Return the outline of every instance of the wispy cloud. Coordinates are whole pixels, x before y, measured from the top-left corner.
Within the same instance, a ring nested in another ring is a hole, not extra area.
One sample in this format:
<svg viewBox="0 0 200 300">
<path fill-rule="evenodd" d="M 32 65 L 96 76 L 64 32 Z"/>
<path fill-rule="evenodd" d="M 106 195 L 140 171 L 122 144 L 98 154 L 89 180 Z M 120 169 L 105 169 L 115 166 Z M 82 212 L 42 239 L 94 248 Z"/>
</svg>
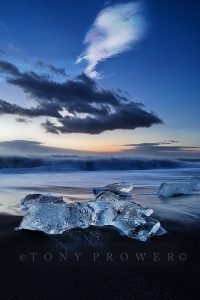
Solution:
<svg viewBox="0 0 200 300">
<path fill-rule="evenodd" d="M 28 123 L 33 122 L 31 120 L 19 117 L 15 119 L 17 121 L 15 122 L 24 123 Z"/>
<path fill-rule="evenodd" d="M 36 63 L 36 67 L 37 66 L 41 68 L 44 68 L 48 70 L 53 73 L 58 74 L 56 75 L 61 75 L 67 77 L 69 76 L 67 74 L 65 68 L 60 67 L 62 68 L 60 68 L 55 66 L 51 64 L 45 63 L 44 61 L 40 60 L 39 59 Z"/>
<path fill-rule="evenodd" d="M 144 31 L 144 23 L 143 18 L 141 12 L 142 8 L 140 4 L 136 3 L 128 2 L 129 3 L 118 4 L 108 7 L 99 12 L 91 28 L 87 34 L 84 41 L 86 48 L 84 52 L 78 57 L 77 62 L 78 63 L 84 60 L 88 63 L 84 73 L 93 78 L 98 78 L 102 75 L 95 70 L 97 64 L 107 59 L 117 55 L 123 52 L 131 49 L 135 42 L 139 40 L 142 36 Z"/>
</svg>

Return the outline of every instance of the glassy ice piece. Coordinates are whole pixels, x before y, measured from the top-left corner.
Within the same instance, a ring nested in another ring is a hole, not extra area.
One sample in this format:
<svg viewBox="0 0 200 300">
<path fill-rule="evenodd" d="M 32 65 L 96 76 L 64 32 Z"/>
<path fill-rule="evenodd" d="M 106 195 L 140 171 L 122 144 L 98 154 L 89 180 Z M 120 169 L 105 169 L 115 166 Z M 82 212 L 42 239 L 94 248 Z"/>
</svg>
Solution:
<svg viewBox="0 0 200 300">
<path fill-rule="evenodd" d="M 85 214 L 84 207 L 77 204 L 70 204 L 48 203 L 40 203 L 40 202 L 36 205 L 31 206 L 27 213 L 23 219 L 18 229 L 22 229 L 37 230 L 42 231 L 49 234 L 60 234 L 71 229 L 76 227 L 85 228 L 89 227 L 91 222 L 91 218 L 90 209 L 88 208 Z M 82 217 L 83 213 L 85 215 L 84 220 Z"/>
<path fill-rule="evenodd" d="M 189 182 L 189 184 L 190 184 L 193 191 L 200 191 L 200 177 L 192 177 Z"/>
<path fill-rule="evenodd" d="M 103 192 L 108 191 L 120 196 L 121 197 L 127 197 L 129 194 L 133 189 L 133 184 L 124 182 L 120 182 L 122 183 L 118 183 L 110 184 L 104 187 L 98 187 L 93 189 L 93 191 L 94 195 L 98 195 L 98 194 Z"/>
<path fill-rule="evenodd" d="M 98 194 L 94 199 L 84 203 L 78 203 L 70 204 L 50 201 L 50 203 L 38 201 L 35 205 L 31 205 L 18 228 L 19 229 L 39 230 L 49 234 L 59 234 L 77 227 L 80 228 L 87 228 L 91 225 L 96 226 L 113 226 L 123 235 L 140 240 L 145 241 L 150 237 L 154 235 L 159 235 L 165 233 L 165 230 L 161 227 L 159 222 L 149 216 L 152 214 L 153 210 L 146 208 L 144 208 L 137 204 L 130 198 L 126 199 L 122 198 L 118 195 L 110 191 L 105 191 Z"/>
<path fill-rule="evenodd" d="M 40 203 L 64 203 L 63 198 L 64 197 L 53 196 L 49 194 L 46 195 L 42 194 L 29 194 L 21 200 L 20 205 L 21 210 L 27 211 L 25 210 L 27 210 L 33 205 Z"/>
<path fill-rule="evenodd" d="M 191 185 L 188 183 L 162 183 L 159 188 L 158 193 L 161 196 L 166 197 L 170 197 L 177 196 L 185 194 L 190 194 L 192 191 Z"/>
</svg>

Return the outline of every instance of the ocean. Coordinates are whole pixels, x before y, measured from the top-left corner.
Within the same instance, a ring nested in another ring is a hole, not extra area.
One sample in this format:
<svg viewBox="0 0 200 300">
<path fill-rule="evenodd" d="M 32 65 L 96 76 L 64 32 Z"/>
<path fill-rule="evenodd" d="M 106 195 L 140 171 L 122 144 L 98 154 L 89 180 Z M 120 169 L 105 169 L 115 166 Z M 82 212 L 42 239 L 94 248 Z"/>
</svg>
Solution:
<svg viewBox="0 0 200 300">
<path fill-rule="evenodd" d="M 18 215 L 22 215 L 18 205 L 22 198 L 31 193 L 49 193 L 63 197 L 65 202 L 76 202 L 87 201 L 93 198 L 93 187 L 100 187 L 117 182 L 128 182 L 134 185 L 133 194 L 135 201 L 145 207 L 153 208 L 155 216 L 160 219 L 161 223 L 167 219 L 173 220 L 181 231 L 192 226 L 199 226 L 198 222 L 200 213 L 200 193 L 196 192 L 191 195 L 186 195 L 164 199 L 158 197 L 157 192 L 159 187 L 162 182 L 186 182 L 193 176 L 200 176 L 200 165 L 199 161 L 168 160 L 164 159 L 146 159 L 114 158 L 106 159 L 57 157 L 25 157 L 0 157 L 0 180 L 1 184 L 0 195 L 0 212 L 4 214 Z"/>
</svg>

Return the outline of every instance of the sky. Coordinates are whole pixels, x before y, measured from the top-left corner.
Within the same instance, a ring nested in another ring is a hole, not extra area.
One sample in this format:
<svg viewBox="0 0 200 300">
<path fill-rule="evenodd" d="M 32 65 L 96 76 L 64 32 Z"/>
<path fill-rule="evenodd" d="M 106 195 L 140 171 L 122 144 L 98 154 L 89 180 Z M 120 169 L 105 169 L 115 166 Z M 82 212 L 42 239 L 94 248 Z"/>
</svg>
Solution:
<svg viewBox="0 0 200 300">
<path fill-rule="evenodd" d="M 29 154 L 58 153 L 107 153 L 121 155 L 184 157 L 198 158 L 200 153 L 200 140 L 199 136 L 200 120 L 199 116 L 200 106 L 200 62 L 199 58 L 200 42 L 199 30 L 200 24 L 199 12 L 200 4 L 197 0 L 171 1 L 148 0 L 140 1 L 121 1 L 81 0 L 77 1 L 49 0 L 23 0 L 9 1 L 1 0 L 0 9 L 0 154 L 14 154 L 25 153 Z"/>
</svg>

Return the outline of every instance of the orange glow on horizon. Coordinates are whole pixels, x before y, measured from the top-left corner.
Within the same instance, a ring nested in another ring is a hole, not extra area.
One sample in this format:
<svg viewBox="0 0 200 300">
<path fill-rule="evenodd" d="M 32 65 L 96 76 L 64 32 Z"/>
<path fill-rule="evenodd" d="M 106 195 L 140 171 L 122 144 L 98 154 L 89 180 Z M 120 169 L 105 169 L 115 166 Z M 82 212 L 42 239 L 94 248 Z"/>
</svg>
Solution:
<svg viewBox="0 0 200 300">
<path fill-rule="evenodd" d="M 76 147 L 76 149 L 74 148 L 73 150 L 77 150 L 89 152 L 104 153 L 121 152 L 122 148 L 121 150 L 120 146 L 108 146 L 110 145 L 106 146 L 107 145 L 99 146 L 91 146 L 90 144 L 90 147 L 79 147 L 81 148 Z"/>
</svg>

